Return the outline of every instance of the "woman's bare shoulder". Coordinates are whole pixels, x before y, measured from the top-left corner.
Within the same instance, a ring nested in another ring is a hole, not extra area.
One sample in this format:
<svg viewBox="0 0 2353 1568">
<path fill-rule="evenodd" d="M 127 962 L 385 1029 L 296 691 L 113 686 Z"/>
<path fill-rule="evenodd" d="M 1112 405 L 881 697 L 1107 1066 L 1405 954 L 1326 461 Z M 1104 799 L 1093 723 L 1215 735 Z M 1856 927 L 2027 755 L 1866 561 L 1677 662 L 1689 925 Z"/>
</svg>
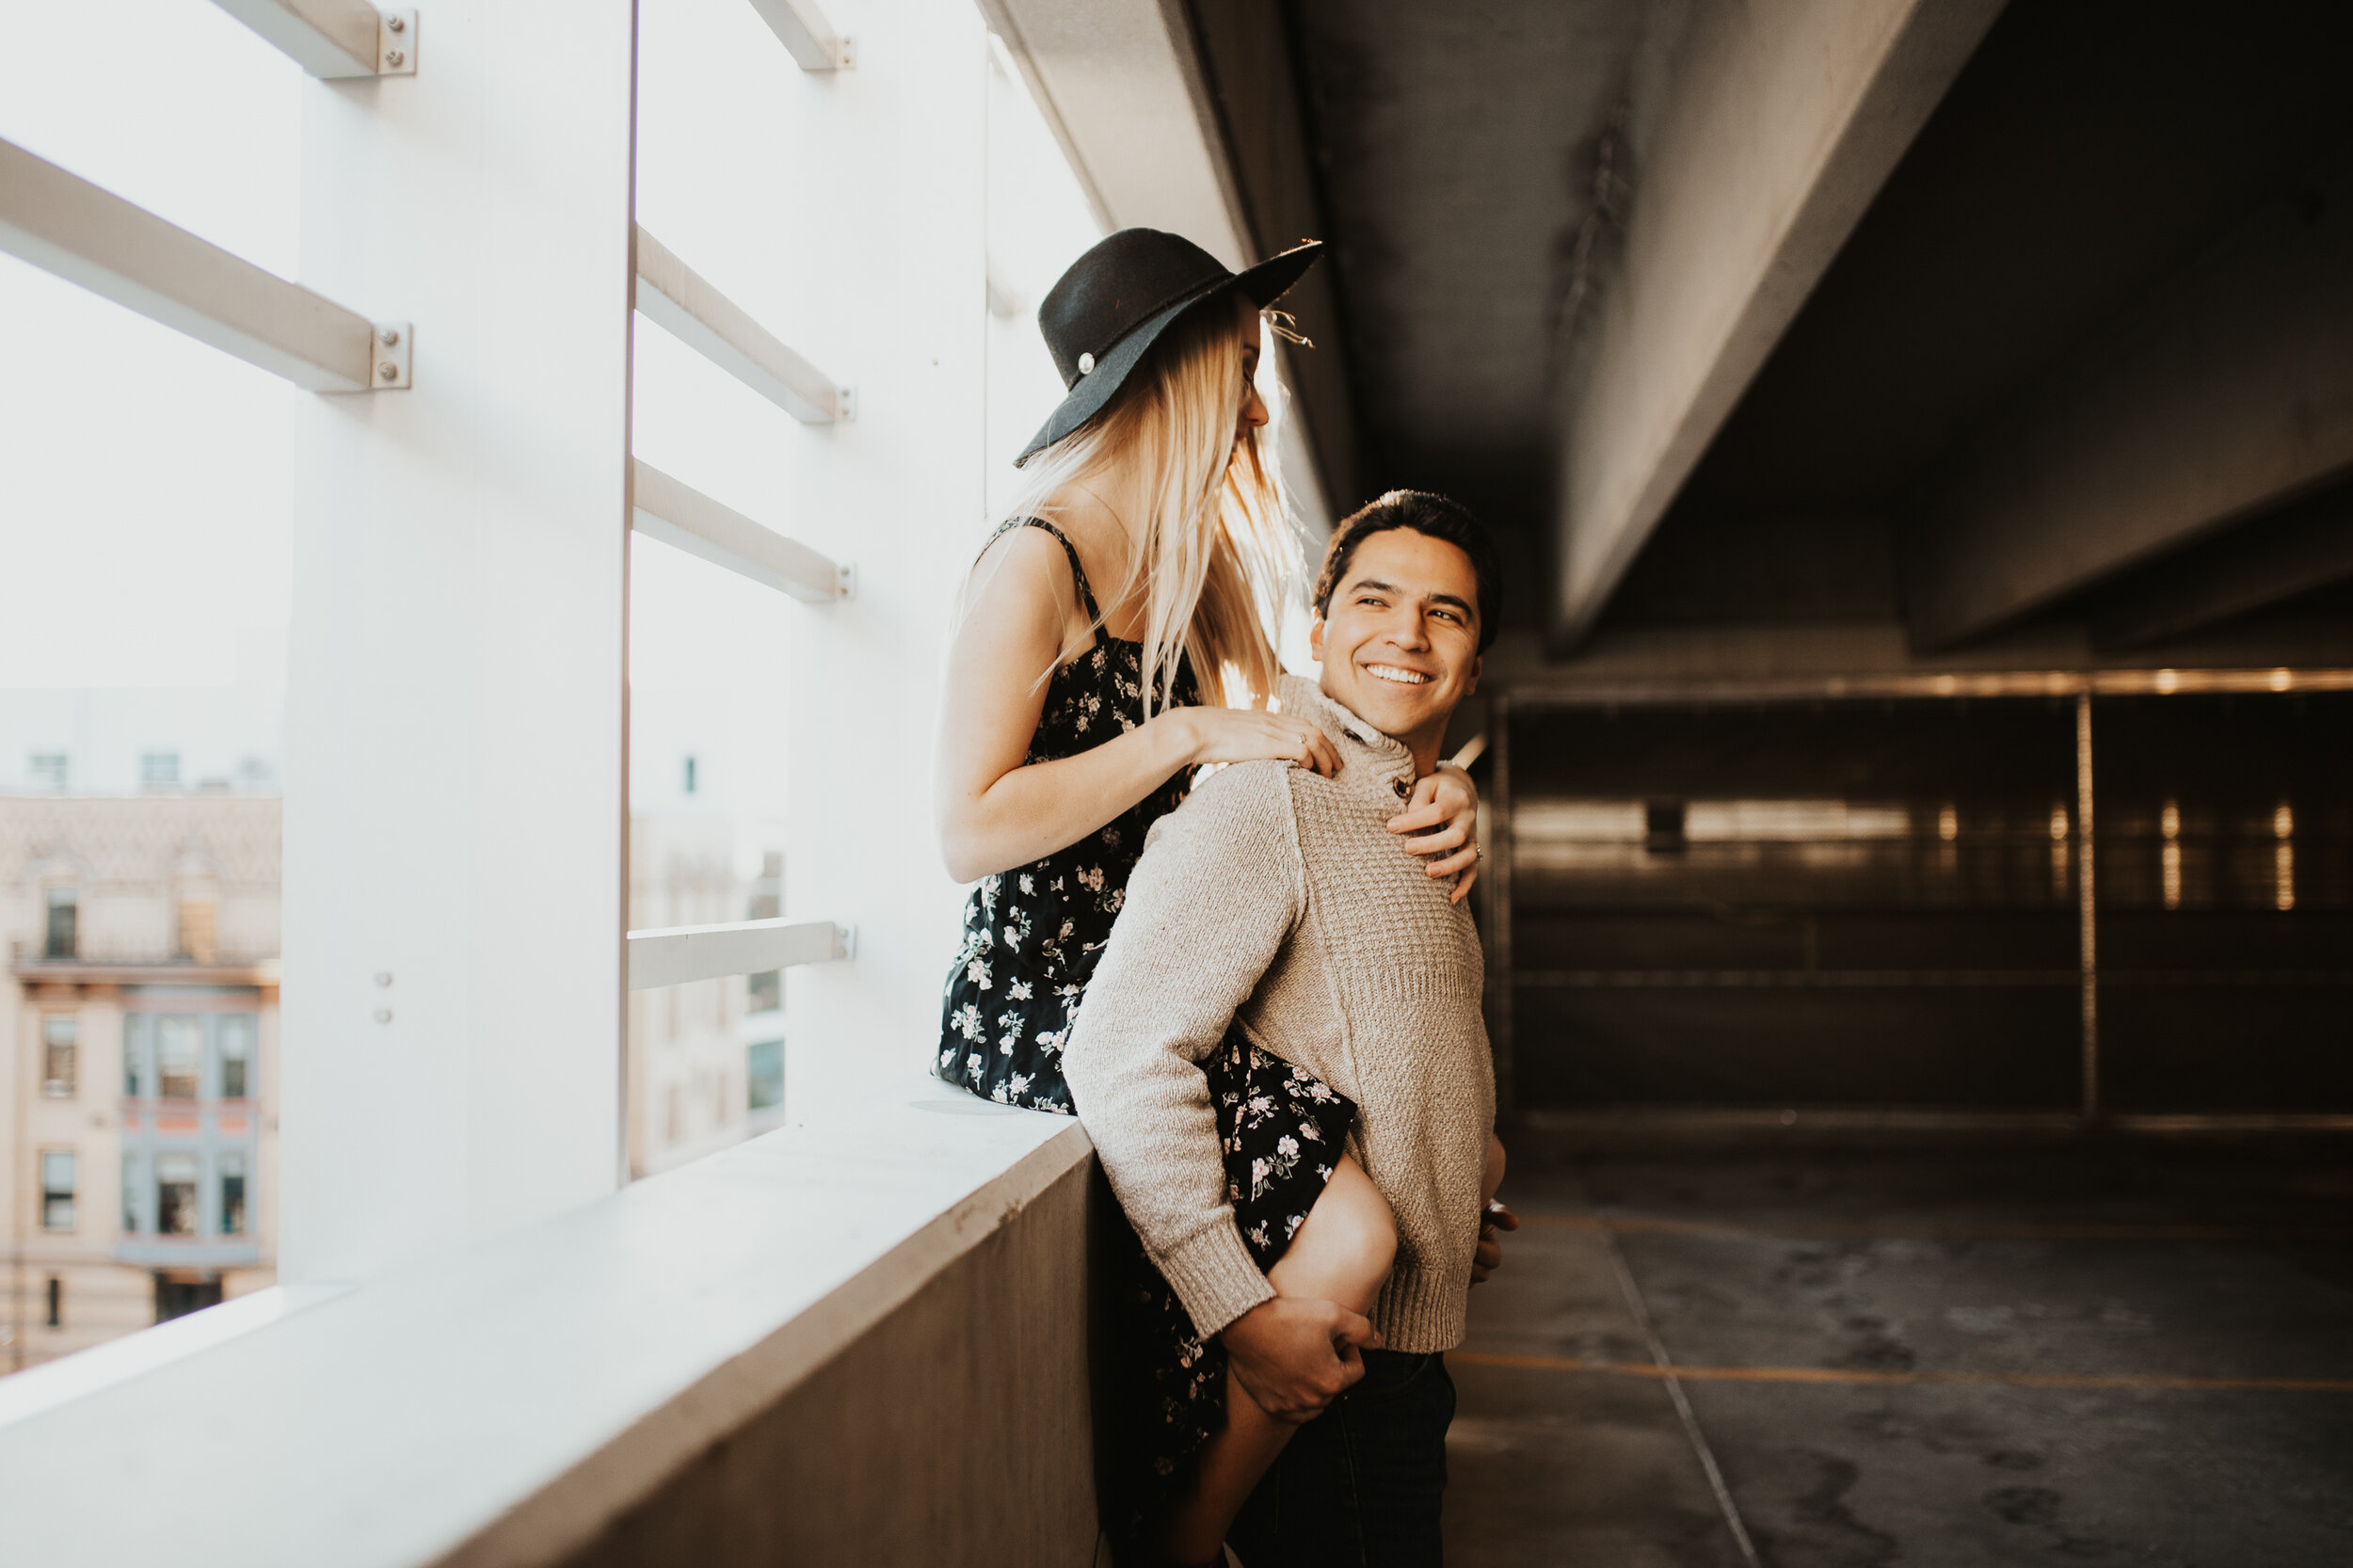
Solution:
<svg viewBox="0 0 2353 1568">
<path fill-rule="evenodd" d="M 1008 611 L 1049 614 L 1058 621 L 1073 600 L 1073 582 L 1069 561 L 1059 541 L 1045 529 L 1018 524 L 1005 529 L 988 541 L 976 559 L 968 580 L 964 604 L 968 612 L 992 603 Z"/>
</svg>

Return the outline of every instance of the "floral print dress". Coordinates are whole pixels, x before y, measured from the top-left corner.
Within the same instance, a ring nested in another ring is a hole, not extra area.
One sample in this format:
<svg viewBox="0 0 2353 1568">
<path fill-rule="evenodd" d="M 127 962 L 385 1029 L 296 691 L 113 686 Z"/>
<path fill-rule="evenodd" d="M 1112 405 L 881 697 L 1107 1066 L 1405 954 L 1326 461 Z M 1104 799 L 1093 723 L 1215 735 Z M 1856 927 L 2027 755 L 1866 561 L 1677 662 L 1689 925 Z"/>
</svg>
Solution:
<svg viewBox="0 0 2353 1568">
<path fill-rule="evenodd" d="M 1183 801 L 1189 776 L 1181 772 L 1092 835 L 1028 865 L 983 879 L 967 898 L 962 946 L 945 984 L 941 1042 L 934 1063 L 935 1075 L 984 1098 L 1031 1109 L 1073 1114 L 1061 1055 L 1083 995 L 1125 898 L 1126 887 L 1152 824 Z M 1033 526 L 1051 534 L 1066 551 L 1079 600 L 1096 626 L 1092 649 L 1054 670 L 1024 766 L 1072 757 L 1141 726 L 1145 720 L 1141 644 L 1110 636 L 1075 549 L 1058 528 L 1039 519 L 1026 519 L 1004 527 Z M 1173 678 L 1161 672 L 1171 705 L 1198 705 L 1199 692 L 1189 664 L 1180 661 Z"/>
<path fill-rule="evenodd" d="M 1183 802 L 1189 776 L 1181 772 L 1096 833 L 1024 867 L 983 879 L 967 898 L 962 946 L 946 981 L 936 1076 L 998 1103 L 1072 1115 L 1062 1052 L 1153 824 Z M 1118 1225 L 1112 1292 L 1119 1415 L 1108 1426 L 1118 1459 L 1109 1512 L 1115 1535 L 1131 1544 L 1141 1540 L 1185 1483 L 1192 1457 L 1223 1421 L 1224 1347 L 1196 1334 L 1185 1309 L 1128 1226 Z M 1356 1112 L 1353 1103 L 1308 1072 L 1260 1050 L 1236 1027 L 1203 1066 L 1217 1116 L 1232 1208 L 1246 1245 L 1263 1271 L 1273 1267 L 1328 1181 Z M 1004 525 L 1040 527 L 1064 545 L 1080 603 L 1096 624 L 1091 649 L 1054 671 L 1024 766 L 1073 756 L 1137 728 L 1145 720 L 1141 644 L 1110 636 L 1075 549 L 1058 528 L 1033 517 Z M 1198 704 L 1198 684 L 1182 660 L 1165 686 L 1172 705 Z"/>
</svg>

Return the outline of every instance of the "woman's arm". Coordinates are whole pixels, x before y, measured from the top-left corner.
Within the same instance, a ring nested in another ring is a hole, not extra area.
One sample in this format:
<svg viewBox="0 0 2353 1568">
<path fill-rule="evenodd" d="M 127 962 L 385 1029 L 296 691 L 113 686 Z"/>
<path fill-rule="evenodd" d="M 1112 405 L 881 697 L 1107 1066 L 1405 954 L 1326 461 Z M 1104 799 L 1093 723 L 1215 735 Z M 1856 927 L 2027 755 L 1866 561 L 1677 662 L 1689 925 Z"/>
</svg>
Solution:
<svg viewBox="0 0 2353 1568">
<path fill-rule="evenodd" d="M 1043 709 L 1048 676 L 1063 658 L 1074 624 L 1068 566 L 1054 539 L 1038 529 L 1012 529 L 984 554 L 967 591 L 962 620 L 949 651 L 936 746 L 936 811 L 946 866 L 956 881 L 969 881 L 1030 862 L 1082 839 L 1138 803 L 1178 771 L 1210 761 L 1287 759 L 1328 775 L 1337 770 L 1337 753 L 1326 736 L 1303 720 L 1257 711 L 1183 708 L 1164 712 L 1136 728 L 1067 759 L 1022 765 Z"/>
<path fill-rule="evenodd" d="M 1433 878 L 1459 874 L 1449 901 L 1458 904 L 1466 898 L 1478 876 L 1480 853 L 1477 843 L 1478 792 L 1466 770 L 1450 762 L 1441 762 L 1433 773 L 1417 781 L 1414 792 L 1401 812 L 1385 824 L 1393 834 L 1424 836 L 1409 839 L 1404 846 L 1409 854 L 1442 856 L 1427 865 L 1427 874 Z"/>
</svg>

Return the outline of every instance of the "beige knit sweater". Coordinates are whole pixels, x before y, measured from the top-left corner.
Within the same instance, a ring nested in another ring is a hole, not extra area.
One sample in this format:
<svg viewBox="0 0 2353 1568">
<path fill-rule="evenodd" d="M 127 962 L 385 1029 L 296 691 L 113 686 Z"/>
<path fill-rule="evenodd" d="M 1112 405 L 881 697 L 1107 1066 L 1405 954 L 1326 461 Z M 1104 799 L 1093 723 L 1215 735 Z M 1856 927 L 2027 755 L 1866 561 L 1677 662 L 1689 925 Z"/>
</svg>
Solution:
<svg viewBox="0 0 2353 1568">
<path fill-rule="evenodd" d="M 1228 1207 L 1215 1116 L 1201 1067 L 1235 1017 L 1261 1048 L 1317 1075 L 1361 1108 L 1353 1149 L 1393 1208 L 1400 1233 L 1396 1265 L 1372 1316 L 1389 1349 L 1424 1353 L 1462 1341 L 1494 1096 L 1492 1064 L 1481 1012 L 1482 958 L 1471 917 L 1384 825 L 1416 778 L 1410 753 L 1299 678 L 1283 682 L 1283 711 L 1316 721 L 1335 741 L 1344 766 L 1335 780 L 1272 760 L 1233 765 L 1214 775 L 1153 830 L 1064 1052 L 1075 1103 L 1125 1210 L 1205 1336 L 1273 1294 L 1244 1245 Z"/>
</svg>

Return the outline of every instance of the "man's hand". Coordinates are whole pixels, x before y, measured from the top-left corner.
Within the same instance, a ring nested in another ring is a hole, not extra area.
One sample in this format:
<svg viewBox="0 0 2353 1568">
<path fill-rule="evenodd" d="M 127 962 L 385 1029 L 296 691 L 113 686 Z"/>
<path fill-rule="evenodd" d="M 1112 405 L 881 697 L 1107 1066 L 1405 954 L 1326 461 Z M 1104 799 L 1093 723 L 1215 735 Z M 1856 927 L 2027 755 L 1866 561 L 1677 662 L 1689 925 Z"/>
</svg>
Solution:
<svg viewBox="0 0 2353 1568">
<path fill-rule="evenodd" d="M 1261 1409 L 1280 1420 L 1299 1426 L 1314 1419 L 1341 1393 L 1364 1375 L 1360 1349 L 1380 1347 L 1382 1340 L 1367 1319 L 1329 1301 L 1278 1296 L 1261 1304 L 1226 1326 L 1218 1336 L 1229 1354 L 1229 1369 Z"/>
<path fill-rule="evenodd" d="M 1475 1251 L 1471 1283 L 1475 1285 L 1486 1281 L 1502 1261 L 1502 1246 L 1498 1231 L 1519 1229 L 1520 1222 L 1509 1208 L 1499 1202 L 1491 1201 L 1482 1218 L 1479 1240 Z"/>
</svg>

